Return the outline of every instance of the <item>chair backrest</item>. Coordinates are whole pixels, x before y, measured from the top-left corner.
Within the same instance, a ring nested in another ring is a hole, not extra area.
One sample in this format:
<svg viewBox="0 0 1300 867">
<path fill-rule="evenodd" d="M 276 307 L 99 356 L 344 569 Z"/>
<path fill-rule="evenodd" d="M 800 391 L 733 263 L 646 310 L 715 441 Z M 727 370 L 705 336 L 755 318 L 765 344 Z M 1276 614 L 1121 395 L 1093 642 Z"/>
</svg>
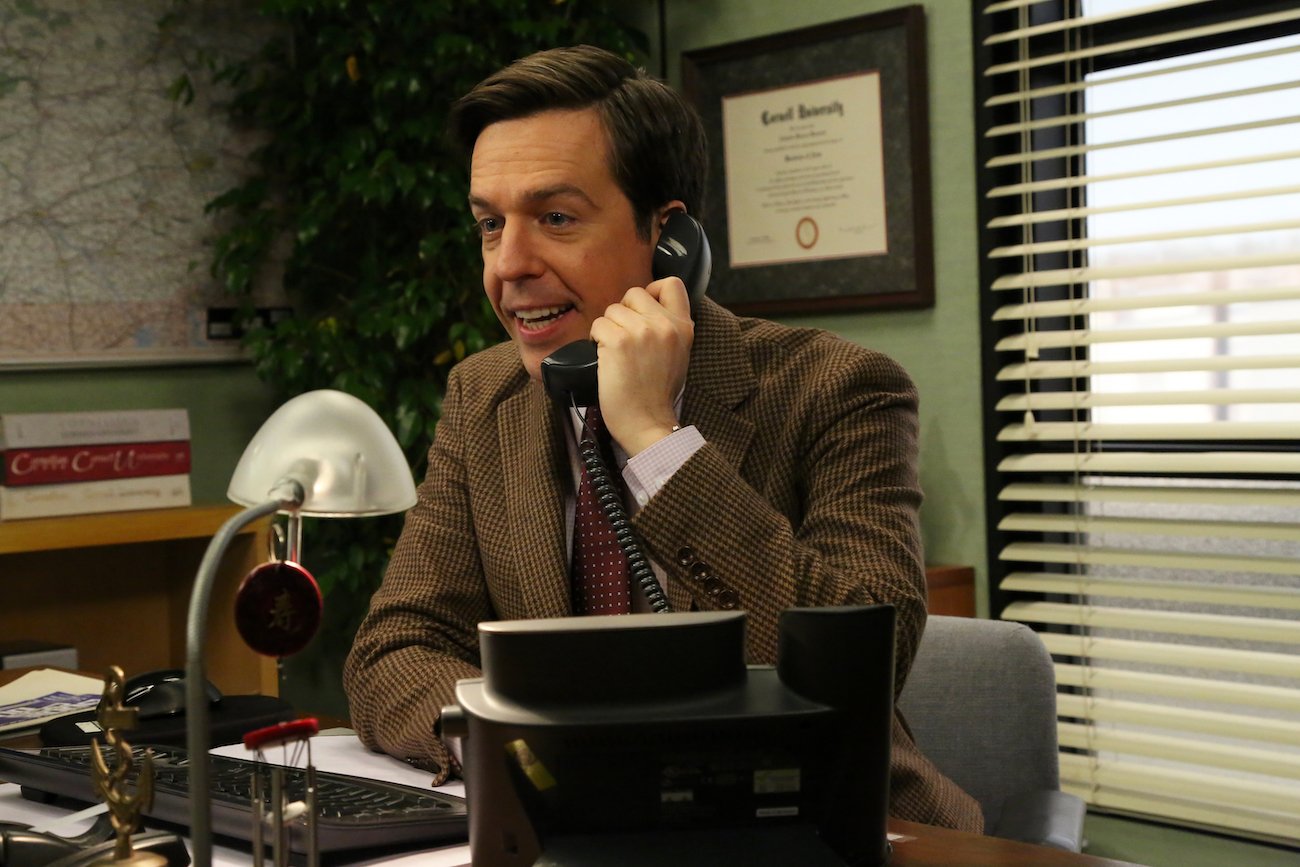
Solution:
<svg viewBox="0 0 1300 867">
<path fill-rule="evenodd" d="M 1022 624 L 1003 621 L 933 615 L 928 618 L 926 629 L 898 704 L 920 748 L 944 773 L 982 804 L 988 828 L 997 827 L 1004 799 L 1029 790 L 1059 789 L 1059 766 L 1056 724 L 1056 689 L 1051 657 L 1037 634 Z"/>
</svg>

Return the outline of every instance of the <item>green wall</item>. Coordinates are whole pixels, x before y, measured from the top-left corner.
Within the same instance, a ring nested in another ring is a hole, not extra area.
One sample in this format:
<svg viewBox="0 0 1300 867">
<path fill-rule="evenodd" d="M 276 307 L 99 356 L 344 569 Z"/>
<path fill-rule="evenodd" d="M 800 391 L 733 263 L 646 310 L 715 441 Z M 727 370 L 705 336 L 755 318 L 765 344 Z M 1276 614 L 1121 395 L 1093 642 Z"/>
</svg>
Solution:
<svg viewBox="0 0 1300 867">
<path fill-rule="evenodd" d="M 912 374 L 921 395 L 921 473 L 926 499 L 921 515 L 928 562 L 972 565 L 977 571 L 977 598 L 983 612 L 987 571 L 984 520 L 983 450 L 981 446 L 976 185 L 972 148 L 974 133 L 970 7 L 966 2 L 948 1 L 926 3 L 936 303 L 932 309 L 785 318 L 789 323 L 827 328 L 851 340 L 892 355 Z M 668 0 L 666 24 L 669 81 L 680 84 L 680 53 L 898 7 L 898 0 L 802 0 Z M 657 46 L 657 24 L 649 7 L 638 24 Z M 657 73 L 661 59 L 656 55 L 648 68 Z"/>
</svg>

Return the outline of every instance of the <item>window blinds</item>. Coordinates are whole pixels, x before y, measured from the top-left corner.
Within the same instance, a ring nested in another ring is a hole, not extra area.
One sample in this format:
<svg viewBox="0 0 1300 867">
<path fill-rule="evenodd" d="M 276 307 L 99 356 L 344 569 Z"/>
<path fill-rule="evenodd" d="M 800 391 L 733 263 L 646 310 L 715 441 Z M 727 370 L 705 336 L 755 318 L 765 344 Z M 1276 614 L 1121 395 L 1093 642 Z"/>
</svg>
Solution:
<svg viewBox="0 0 1300 867">
<path fill-rule="evenodd" d="M 1300 144 L 1300 10 L 1282 2 L 1006 0 L 986 4 L 976 24 L 980 82 L 987 383 L 990 407 L 995 613 L 1038 628 L 1056 662 L 1062 785 L 1098 808 L 1292 844 L 1300 843 Z"/>
</svg>

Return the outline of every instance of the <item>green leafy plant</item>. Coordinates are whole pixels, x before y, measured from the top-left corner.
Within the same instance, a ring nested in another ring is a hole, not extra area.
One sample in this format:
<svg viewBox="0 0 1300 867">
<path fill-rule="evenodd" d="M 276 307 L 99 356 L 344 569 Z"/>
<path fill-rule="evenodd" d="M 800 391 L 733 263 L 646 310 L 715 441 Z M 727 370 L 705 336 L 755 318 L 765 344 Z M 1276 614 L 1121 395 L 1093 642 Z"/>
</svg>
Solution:
<svg viewBox="0 0 1300 867">
<path fill-rule="evenodd" d="M 272 35 L 255 56 L 239 59 L 204 57 L 213 83 L 229 88 L 231 118 L 262 133 L 251 176 L 207 205 L 220 224 L 211 270 L 244 305 L 245 339 L 259 374 L 285 398 L 314 388 L 335 388 L 354 394 L 376 409 L 392 428 L 419 479 L 451 365 L 503 336 L 482 292 L 478 240 L 467 212 L 467 159 L 444 134 L 449 104 L 477 81 L 514 59 L 547 47 L 580 43 L 598 44 L 636 60 L 645 53 L 645 37 L 615 17 L 615 0 L 263 0 L 254 7 Z M 332 601 L 342 595 L 353 627 L 384 569 L 401 517 L 377 520 L 318 522 L 310 528 L 309 564 Z M 295 314 L 269 325 L 251 318 L 254 285 L 271 268 L 279 268 Z M 179 1 L 160 27 L 184 28 L 190 4 Z M 184 102 L 202 85 L 186 76 L 173 85 L 173 97 Z"/>
</svg>

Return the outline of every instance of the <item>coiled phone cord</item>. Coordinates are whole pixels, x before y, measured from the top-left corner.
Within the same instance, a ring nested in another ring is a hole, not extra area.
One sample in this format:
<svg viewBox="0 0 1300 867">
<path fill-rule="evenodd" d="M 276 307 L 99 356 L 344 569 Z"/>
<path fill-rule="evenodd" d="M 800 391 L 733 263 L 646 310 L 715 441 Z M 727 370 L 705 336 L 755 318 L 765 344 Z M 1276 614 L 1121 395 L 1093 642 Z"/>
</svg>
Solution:
<svg viewBox="0 0 1300 867">
<path fill-rule="evenodd" d="M 582 424 L 589 435 L 579 438 L 578 444 L 580 457 L 585 467 L 596 498 L 614 530 L 618 542 L 628 560 L 630 578 L 641 590 L 654 613 L 669 613 L 672 609 L 637 539 L 622 503 L 620 493 L 612 482 L 598 445 L 586 424 L 585 413 Z"/>
</svg>

